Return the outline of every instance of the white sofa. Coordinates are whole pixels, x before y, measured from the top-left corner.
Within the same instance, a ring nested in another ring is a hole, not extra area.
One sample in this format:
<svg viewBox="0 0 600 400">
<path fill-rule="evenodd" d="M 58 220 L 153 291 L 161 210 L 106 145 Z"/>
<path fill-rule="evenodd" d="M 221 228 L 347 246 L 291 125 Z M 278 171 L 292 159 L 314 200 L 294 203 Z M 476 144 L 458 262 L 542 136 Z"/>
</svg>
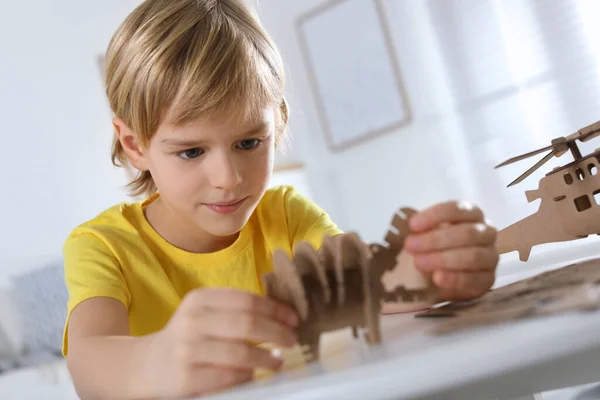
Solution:
<svg viewBox="0 0 600 400">
<path fill-rule="evenodd" d="M 34 330 L 38 327 L 26 325 L 31 324 L 32 318 L 36 318 L 36 313 L 45 312 L 43 307 L 51 302 L 40 295 L 39 303 L 41 307 L 24 315 L 24 309 L 18 300 L 23 299 L 23 295 L 17 297 L 16 290 L 18 283 L 13 282 L 0 287 L 0 399 L 13 399 L 18 400 L 25 399 L 48 400 L 52 399 L 63 400 L 78 399 L 72 384 L 64 359 L 56 354 L 56 348 L 51 354 L 27 353 L 28 339 L 27 329 Z M 52 295 L 52 287 L 44 290 L 46 295 Z M 62 321 L 57 321 L 52 329 L 56 330 Z M 34 285 L 31 285 L 32 291 L 40 289 Z M 48 325 L 42 319 L 40 323 Z M 29 305 L 26 309 L 32 309 Z"/>
<path fill-rule="evenodd" d="M 7 373 L 0 375 L 0 399 L 31 400 L 72 400 L 79 399 L 74 389 L 64 361 L 60 360 L 54 362 L 37 365 L 11 371 Z"/>
</svg>

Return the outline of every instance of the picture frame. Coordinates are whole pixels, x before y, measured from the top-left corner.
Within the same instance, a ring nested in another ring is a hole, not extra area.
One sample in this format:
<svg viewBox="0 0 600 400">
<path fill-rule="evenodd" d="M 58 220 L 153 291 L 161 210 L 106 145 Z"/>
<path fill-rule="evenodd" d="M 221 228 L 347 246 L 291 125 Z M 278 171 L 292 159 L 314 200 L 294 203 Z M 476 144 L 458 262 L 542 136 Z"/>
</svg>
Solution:
<svg viewBox="0 0 600 400">
<path fill-rule="evenodd" d="M 304 62 L 315 101 L 319 118 L 330 151 L 341 151 L 403 127 L 412 121 L 412 113 L 402 80 L 400 68 L 389 25 L 382 0 L 333 0 L 300 16 L 296 21 L 296 29 Z"/>
<path fill-rule="evenodd" d="M 97 67 L 99 71 L 100 76 L 103 82 L 105 78 L 105 55 L 103 54 L 98 54 L 96 57 L 96 61 Z"/>
</svg>

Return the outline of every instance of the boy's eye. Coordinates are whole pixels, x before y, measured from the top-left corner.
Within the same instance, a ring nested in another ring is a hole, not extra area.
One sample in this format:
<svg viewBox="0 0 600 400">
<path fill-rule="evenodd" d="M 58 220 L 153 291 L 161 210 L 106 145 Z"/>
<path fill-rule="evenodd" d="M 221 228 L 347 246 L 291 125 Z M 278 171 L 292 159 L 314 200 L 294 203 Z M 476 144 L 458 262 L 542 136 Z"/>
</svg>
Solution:
<svg viewBox="0 0 600 400">
<path fill-rule="evenodd" d="M 238 147 L 244 150 L 251 150 L 258 146 L 261 142 L 259 139 L 248 139 L 250 140 L 245 140 L 241 141 L 238 145 Z"/>
<path fill-rule="evenodd" d="M 202 154 L 202 150 L 198 148 L 192 148 L 194 149 L 189 149 L 181 152 L 177 155 L 185 159 L 192 159 L 196 158 Z"/>
</svg>

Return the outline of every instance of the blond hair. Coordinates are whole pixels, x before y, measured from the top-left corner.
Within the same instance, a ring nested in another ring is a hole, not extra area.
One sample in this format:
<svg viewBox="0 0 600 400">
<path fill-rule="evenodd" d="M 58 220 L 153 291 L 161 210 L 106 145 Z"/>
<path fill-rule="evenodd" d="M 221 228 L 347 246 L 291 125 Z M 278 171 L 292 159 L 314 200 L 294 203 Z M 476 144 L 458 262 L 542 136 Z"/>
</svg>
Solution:
<svg viewBox="0 0 600 400">
<path fill-rule="evenodd" d="M 242 0 L 146 0 L 131 13 L 116 31 L 107 49 L 105 71 L 106 93 L 113 113 L 133 131 L 140 146 L 145 147 L 156 132 L 167 111 L 177 126 L 207 115 L 233 115 L 248 118 L 259 109 L 266 106 L 279 106 L 281 113 L 275 144 L 281 145 L 288 119 L 288 110 L 284 95 L 284 69 L 281 57 L 275 45 L 256 17 Z M 149 171 L 139 171 L 128 185 L 132 195 L 151 194 L 157 190 Z M 120 168 L 130 166 L 121 144 L 115 134 L 112 147 L 112 163 Z"/>
</svg>

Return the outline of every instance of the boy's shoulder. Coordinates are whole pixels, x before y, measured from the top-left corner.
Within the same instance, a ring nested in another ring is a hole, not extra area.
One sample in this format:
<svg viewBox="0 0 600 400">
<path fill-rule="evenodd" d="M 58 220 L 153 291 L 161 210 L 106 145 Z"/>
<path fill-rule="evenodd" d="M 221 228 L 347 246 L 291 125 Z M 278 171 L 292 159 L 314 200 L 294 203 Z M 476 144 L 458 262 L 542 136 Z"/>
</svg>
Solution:
<svg viewBox="0 0 600 400">
<path fill-rule="evenodd" d="M 279 223 L 296 224 L 310 220 L 314 220 L 327 215 L 312 199 L 301 193 L 293 185 L 280 185 L 268 189 L 263 196 L 256 209 L 256 213 L 260 219 L 272 223 L 275 221 Z"/>
<path fill-rule="evenodd" d="M 278 185 L 267 189 L 259 203 L 259 206 L 265 203 L 270 203 L 276 201 L 285 201 L 286 197 L 296 192 L 294 187 L 290 185 Z"/>
<path fill-rule="evenodd" d="M 105 237 L 109 236 L 116 237 L 126 234 L 130 234 L 135 231 L 140 217 L 138 214 L 143 213 L 142 204 L 150 199 L 146 199 L 142 201 L 128 202 L 122 202 L 114 205 L 104 210 L 92 218 L 80 224 L 71 231 L 69 238 L 83 234 L 92 234 Z"/>
<path fill-rule="evenodd" d="M 271 188 L 266 192 L 257 209 L 256 220 L 271 249 L 279 248 L 287 251 L 289 256 L 295 244 L 304 241 L 310 243 L 313 248 L 319 248 L 324 237 L 343 233 L 331 219 L 328 214 L 309 197 L 302 194 L 292 186 L 284 185 Z"/>
<path fill-rule="evenodd" d="M 298 192 L 294 186 L 290 185 L 278 185 L 268 189 L 263 196 L 257 207 L 257 211 L 260 213 L 267 213 L 282 212 L 287 214 L 299 205 L 312 203 L 310 200 Z"/>
</svg>

